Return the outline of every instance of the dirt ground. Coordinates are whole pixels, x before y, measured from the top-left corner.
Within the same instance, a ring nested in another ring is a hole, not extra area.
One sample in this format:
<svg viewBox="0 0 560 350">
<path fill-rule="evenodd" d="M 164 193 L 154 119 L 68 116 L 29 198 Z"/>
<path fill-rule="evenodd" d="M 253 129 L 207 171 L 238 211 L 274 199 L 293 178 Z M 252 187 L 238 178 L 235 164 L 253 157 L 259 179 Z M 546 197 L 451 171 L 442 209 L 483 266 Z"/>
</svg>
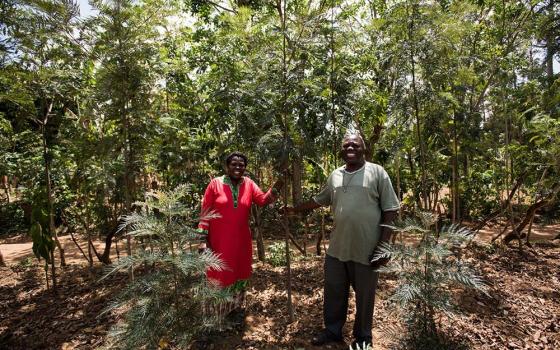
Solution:
<svg viewBox="0 0 560 350">
<path fill-rule="evenodd" d="M 536 229 L 534 250 L 505 248 L 495 249 L 483 243 L 488 240 L 481 235 L 481 241 L 472 246 L 467 255 L 485 281 L 489 283 L 489 296 L 474 292 L 457 292 L 456 297 L 462 312 L 452 319 L 444 317 L 440 320 L 443 329 L 450 337 L 475 349 L 560 349 L 560 241 L 551 241 L 560 228 L 556 226 Z M 94 275 L 90 276 L 84 266 L 84 259 L 68 235 L 62 239 L 70 265 L 61 270 L 58 296 L 46 290 L 44 272 L 34 259 L 29 259 L 31 242 L 16 238 L 1 243 L 0 248 L 9 266 L 0 269 L 0 349 L 95 349 L 102 345 L 109 329 L 117 320 L 110 314 L 100 315 L 104 307 L 127 281 L 125 274 L 100 282 L 101 268 L 97 266 Z M 227 332 L 214 338 L 213 349 L 320 349 L 309 345 L 309 337 L 322 326 L 322 258 L 311 255 L 293 262 L 293 298 L 295 321 L 289 322 L 286 310 L 285 269 L 258 262 L 254 264 L 254 275 L 248 292 L 246 327 L 244 331 L 235 333 Z M 395 327 L 397 323 L 386 301 L 395 287 L 395 279 L 390 275 L 382 275 L 377 293 L 374 326 L 374 350 L 387 349 L 392 341 L 388 329 Z M 345 330 L 346 340 L 350 342 L 354 307 L 353 300 L 350 304 L 351 312 Z"/>
</svg>

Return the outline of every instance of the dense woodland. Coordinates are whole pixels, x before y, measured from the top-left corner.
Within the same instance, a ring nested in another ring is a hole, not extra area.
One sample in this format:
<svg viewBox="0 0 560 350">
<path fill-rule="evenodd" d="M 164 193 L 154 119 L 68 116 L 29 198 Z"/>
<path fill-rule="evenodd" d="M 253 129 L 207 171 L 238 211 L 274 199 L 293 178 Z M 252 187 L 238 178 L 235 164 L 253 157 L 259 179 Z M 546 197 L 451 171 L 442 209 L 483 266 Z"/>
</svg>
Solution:
<svg viewBox="0 0 560 350">
<path fill-rule="evenodd" d="M 560 60 L 560 3 L 553 0 L 433 0 L 358 0 L 354 1 L 254 0 L 225 1 L 195 0 L 91 0 L 93 14 L 83 17 L 75 0 L 3 0 L 0 6 L 0 174 L 1 178 L 0 239 L 22 234 L 32 238 L 34 252 L 48 268 L 50 290 L 64 279 L 65 252 L 58 237 L 71 234 L 91 275 L 95 266 L 114 264 L 115 242 L 122 242 L 120 256 L 131 255 L 153 244 L 130 237 L 122 227 L 123 216 L 148 208 L 147 192 L 189 186 L 181 202 L 193 226 L 198 216 L 201 196 L 210 178 L 223 174 L 224 156 L 239 149 L 249 156 L 248 175 L 265 189 L 281 175 L 287 181 L 277 206 L 299 203 L 318 191 L 331 171 L 342 164 L 338 154 L 342 138 L 349 130 L 359 132 L 367 143 L 367 160 L 384 165 L 402 202 L 400 218 L 429 212 L 436 216 L 435 231 L 447 224 L 465 224 L 475 232 L 492 224 L 494 252 L 510 257 L 511 249 L 537 254 L 540 248 L 531 241 L 533 227 L 558 224 L 560 204 L 560 78 L 555 62 Z M 289 222 L 273 208 L 255 209 L 251 221 L 258 251 L 256 260 L 266 261 L 265 241 L 286 239 L 297 250 L 311 244 L 319 255 L 329 228 L 328 210 Z M 168 338 L 161 349 L 176 343 Z M 558 308 L 560 295 L 552 295 Z"/>
</svg>

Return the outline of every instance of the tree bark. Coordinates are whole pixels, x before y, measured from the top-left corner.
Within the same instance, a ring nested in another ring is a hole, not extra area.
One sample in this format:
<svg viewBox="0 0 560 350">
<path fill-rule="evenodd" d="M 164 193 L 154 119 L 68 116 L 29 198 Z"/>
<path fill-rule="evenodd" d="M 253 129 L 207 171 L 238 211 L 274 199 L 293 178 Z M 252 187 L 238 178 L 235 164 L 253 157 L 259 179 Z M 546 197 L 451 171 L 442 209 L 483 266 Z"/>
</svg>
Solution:
<svg viewBox="0 0 560 350">
<path fill-rule="evenodd" d="M 56 269 L 55 258 L 54 251 L 52 251 L 50 252 L 51 260 L 50 258 L 51 267 L 52 287 L 53 293 L 56 294 L 57 292 L 57 288 Z M 48 287 L 48 281 L 47 283 L 47 289 Z"/>
<path fill-rule="evenodd" d="M 416 66 L 414 56 L 415 53 L 413 49 L 410 49 L 409 56 L 411 67 L 412 84 L 413 94 L 413 106 L 416 123 L 416 130 L 417 144 L 419 152 L 420 160 L 421 183 L 422 187 L 421 191 L 423 208 L 428 209 L 428 200 L 426 190 L 427 183 L 426 174 L 425 158 L 424 141 L 423 143 L 421 134 L 422 128 L 420 115 L 420 111 L 416 81 Z M 409 44 L 412 44 L 413 40 L 412 34 L 414 30 L 414 18 L 416 10 L 413 4 L 412 14 L 408 14 L 408 6 L 407 9 L 407 13 L 410 19 L 410 23 L 408 27 L 408 38 Z"/>
<path fill-rule="evenodd" d="M 403 212 L 402 205 L 401 185 L 400 174 L 400 152 L 398 152 L 396 158 L 396 179 L 397 195 L 399 202 L 400 206 L 399 207 L 399 211 L 398 216 L 399 220 L 402 220 L 402 210 Z"/>
<path fill-rule="evenodd" d="M 282 120 L 284 128 L 284 136 L 287 140 L 289 133 L 287 105 L 288 94 L 287 85 L 287 20 L 286 16 L 287 10 L 287 0 L 277 0 L 277 6 L 280 13 L 280 17 L 282 34 L 282 75 L 281 77 L 283 94 L 282 101 Z M 290 242 L 289 220 L 286 213 L 282 217 L 285 233 L 286 274 L 287 308 L 290 323 L 294 321 L 294 315 L 292 301 L 292 284 L 291 265 Z M 288 203 L 288 177 L 285 173 L 284 178 L 283 195 L 284 207 L 287 207 Z"/>
<path fill-rule="evenodd" d="M 111 248 L 112 240 L 115 234 L 115 230 L 112 230 L 107 236 L 105 240 L 105 245 L 103 253 L 101 256 L 100 261 L 105 264 L 111 264 L 110 253 Z M 92 247 L 94 247 L 93 244 Z"/>
<path fill-rule="evenodd" d="M 52 188 L 50 172 L 49 151 L 46 136 L 46 127 L 53 105 L 53 101 L 49 102 L 45 112 L 43 121 L 39 121 L 41 128 L 43 151 L 44 168 L 46 185 L 48 207 L 49 223 L 49 232 L 53 237 L 60 254 L 60 262 L 61 266 L 66 266 L 64 250 L 58 238 L 54 220 L 54 197 L 52 192 Z M 55 278 L 54 271 L 53 273 L 53 279 Z M 56 284 L 53 280 L 53 286 Z M 53 258 L 53 264 L 54 262 L 54 256 Z"/>
<path fill-rule="evenodd" d="M 88 254 L 88 259 L 90 271 L 93 270 L 93 258 L 91 246 L 93 245 L 92 240 L 90 226 L 90 215 L 87 207 L 86 205 L 85 212 L 85 227 L 87 240 Z"/>
<path fill-rule="evenodd" d="M 76 246 L 82 254 L 87 261 L 88 261 L 88 265 L 90 265 L 90 261 L 88 257 L 77 241 L 73 233 L 70 231 L 69 233 L 73 242 L 74 242 Z"/>
<path fill-rule="evenodd" d="M 10 183 L 9 182 L 8 176 L 4 175 L 3 177 L 2 175 L 2 182 L 6 195 L 8 204 L 11 203 L 11 202 Z"/>
<path fill-rule="evenodd" d="M 536 211 L 535 211 L 531 217 L 526 237 L 526 245 L 531 246 L 530 242 L 530 238 L 535 215 Z M 538 195 L 538 191 L 541 187 L 546 175 L 548 171 L 548 166 L 543 172 L 537 186 L 537 190 L 535 196 L 535 201 L 537 201 Z"/>
<path fill-rule="evenodd" d="M 551 193 L 544 198 L 534 203 L 527 209 L 526 214 L 523 220 L 516 226 L 503 238 L 503 243 L 507 244 L 515 239 L 520 239 L 522 232 L 525 228 L 532 220 L 536 212 L 540 209 L 549 205 L 553 203 L 556 197 L 560 191 L 560 183 L 557 183 L 552 189 Z"/>
<path fill-rule="evenodd" d="M 547 23 L 550 23 L 551 28 L 546 28 L 545 38 L 546 42 L 546 54 L 545 58 L 546 64 L 546 74 L 549 88 L 552 84 L 554 79 L 554 72 L 553 68 L 554 62 L 554 56 L 557 50 L 555 36 L 553 28 L 554 19 L 555 15 L 554 10 L 554 4 L 555 0 L 549 0 L 547 6 L 547 10 L 549 15 Z"/>
<path fill-rule="evenodd" d="M 2 252 L 0 250 L 0 266 L 5 267 L 6 265 Z"/>
<path fill-rule="evenodd" d="M 257 252 L 258 260 L 262 262 L 266 261 L 266 256 L 264 242 L 261 229 L 261 214 L 260 209 L 253 205 L 251 209 L 252 215 L 253 215 L 255 238 L 257 245 Z"/>
<path fill-rule="evenodd" d="M 316 255 L 319 256 L 322 254 L 321 247 L 321 242 L 325 235 L 325 218 L 323 214 L 321 214 L 321 228 L 319 232 L 318 233 L 316 243 Z"/>
<path fill-rule="evenodd" d="M 90 238 L 88 243 L 90 248 L 96 256 L 101 263 L 108 265 L 112 263 L 110 258 L 110 254 L 113 237 L 114 237 L 116 232 L 118 223 L 111 226 L 111 228 L 105 239 L 105 246 L 103 251 L 104 252 L 100 254 L 95 247 Z M 117 257 L 119 253 L 118 248 L 116 245 Z"/>
<path fill-rule="evenodd" d="M 292 162 L 292 200 L 294 205 L 302 202 L 302 180 L 303 164 L 303 160 L 299 157 L 295 157 Z M 286 186 L 288 184 L 283 184 Z"/>
<path fill-rule="evenodd" d="M 292 303 L 292 287 L 291 264 L 290 241 L 291 236 L 289 228 L 289 222 L 287 214 L 284 214 L 282 220 L 283 225 L 285 233 L 285 243 L 286 265 L 286 272 L 287 276 L 286 280 L 287 300 L 287 304 L 289 320 L 292 323 L 294 319 L 294 315 Z M 284 206 L 287 207 L 287 186 L 288 185 L 284 185 Z M 287 180 L 287 174 L 284 177 L 284 183 L 286 184 Z"/>
<path fill-rule="evenodd" d="M 508 208 L 510 203 L 513 198 L 515 193 L 519 187 L 520 187 L 523 182 L 523 179 L 525 174 L 524 174 L 518 178 L 515 185 L 514 186 L 511 190 L 506 200 L 501 206 L 501 207 L 490 214 L 480 223 L 473 229 L 474 232 L 478 232 L 481 229 L 490 221 L 498 216 L 502 213 Z"/>
<path fill-rule="evenodd" d="M 457 136 L 457 132 L 456 119 L 455 112 L 453 112 L 453 147 L 452 170 L 452 191 L 451 195 L 452 199 L 452 222 L 455 223 L 458 221 L 459 207 L 459 195 L 458 172 L 458 153 Z"/>
</svg>

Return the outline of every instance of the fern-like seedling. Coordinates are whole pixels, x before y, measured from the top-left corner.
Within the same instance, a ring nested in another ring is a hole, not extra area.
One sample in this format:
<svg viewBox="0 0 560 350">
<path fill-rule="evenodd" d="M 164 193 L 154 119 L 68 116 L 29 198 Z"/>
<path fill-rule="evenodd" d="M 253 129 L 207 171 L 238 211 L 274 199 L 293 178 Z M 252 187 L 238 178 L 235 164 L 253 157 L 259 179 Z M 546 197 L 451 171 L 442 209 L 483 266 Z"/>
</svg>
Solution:
<svg viewBox="0 0 560 350">
<path fill-rule="evenodd" d="M 180 201 L 188 192 L 188 186 L 181 186 L 172 191 L 157 191 L 148 193 L 145 201 L 134 203 L 142 211 L 125 216 L 121 221 L 118 230 L 133 238 L 138 248 L 131 255 L 124 257 L 108 268 L 105 277 L 123 270 L 137 269 L 136 278 L 127 285 L 108 308 L 106 312 L 117 311 L 124 316 L 110 334 L 109 347 L 120 349 L 158 348 L 161 340 L 181 348 L 185 348 L 194 336 L 217 325 L 218 319 L 214 314 L 206 312 L 213 305 L 217 305 L 231 298 L 227 291 L 219 288 L 205 277 L 207 269 L 219 270 L 223 268 L 223 264 L 219 257 L 209 251 L 198 254 L 196 246 L 200 238 L 192 220 L 192 211 Z M 200 219 L 209 220 L 216 217 L 216 213 L 208 212 Z"/>
<path fill-rule="evenodd" d="M 388 302 L 397 307 L 398 313 L 404 322 L 409 333 L 402 337 L 408 341 L 398 343 L 401 348 L 415 348 L 414 339 L 437 337 L 439 331 L 436 326 L 435 317 L 437 313 L 451 314 L 457 311 L 451 292 L 457 288 L 472 288 L 486 293 L 486 287 L 484 283 L 468 263 L 462 260 L 461 251 L 472 237 L 473 233 L 466 228 L 456 225 L 445 226 L 438 232 L 434 230 L 437 217 L 430 213 L 419 213 L 418 217 L 408 218 L 389 226 L 394 232 L 414 237 L 416 243 L 380 243 L 372 257 L 372 261 L 387 258 L 391 259 L 387 265 L 379 268 L 379 272 L 394 273 L 397 279 L 397 287 Z"/>
</svg>

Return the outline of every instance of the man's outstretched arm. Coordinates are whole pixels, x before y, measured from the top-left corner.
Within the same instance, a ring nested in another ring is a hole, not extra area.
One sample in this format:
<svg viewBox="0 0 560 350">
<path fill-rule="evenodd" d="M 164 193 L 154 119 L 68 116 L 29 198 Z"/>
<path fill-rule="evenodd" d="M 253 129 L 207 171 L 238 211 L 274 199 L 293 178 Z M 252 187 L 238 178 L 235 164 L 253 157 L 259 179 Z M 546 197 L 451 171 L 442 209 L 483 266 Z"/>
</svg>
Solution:
<svg viewBox="0 0 560 350">
<path fill-rule="evenodd" d="M 311 210 L 318 208 L 322 206 L 313 200 L 309 200 L 307 201 L 297 205 L 294 207 L 286 207 L 284 210 L 289 214 L 294 214 Z"/>
</svg>

